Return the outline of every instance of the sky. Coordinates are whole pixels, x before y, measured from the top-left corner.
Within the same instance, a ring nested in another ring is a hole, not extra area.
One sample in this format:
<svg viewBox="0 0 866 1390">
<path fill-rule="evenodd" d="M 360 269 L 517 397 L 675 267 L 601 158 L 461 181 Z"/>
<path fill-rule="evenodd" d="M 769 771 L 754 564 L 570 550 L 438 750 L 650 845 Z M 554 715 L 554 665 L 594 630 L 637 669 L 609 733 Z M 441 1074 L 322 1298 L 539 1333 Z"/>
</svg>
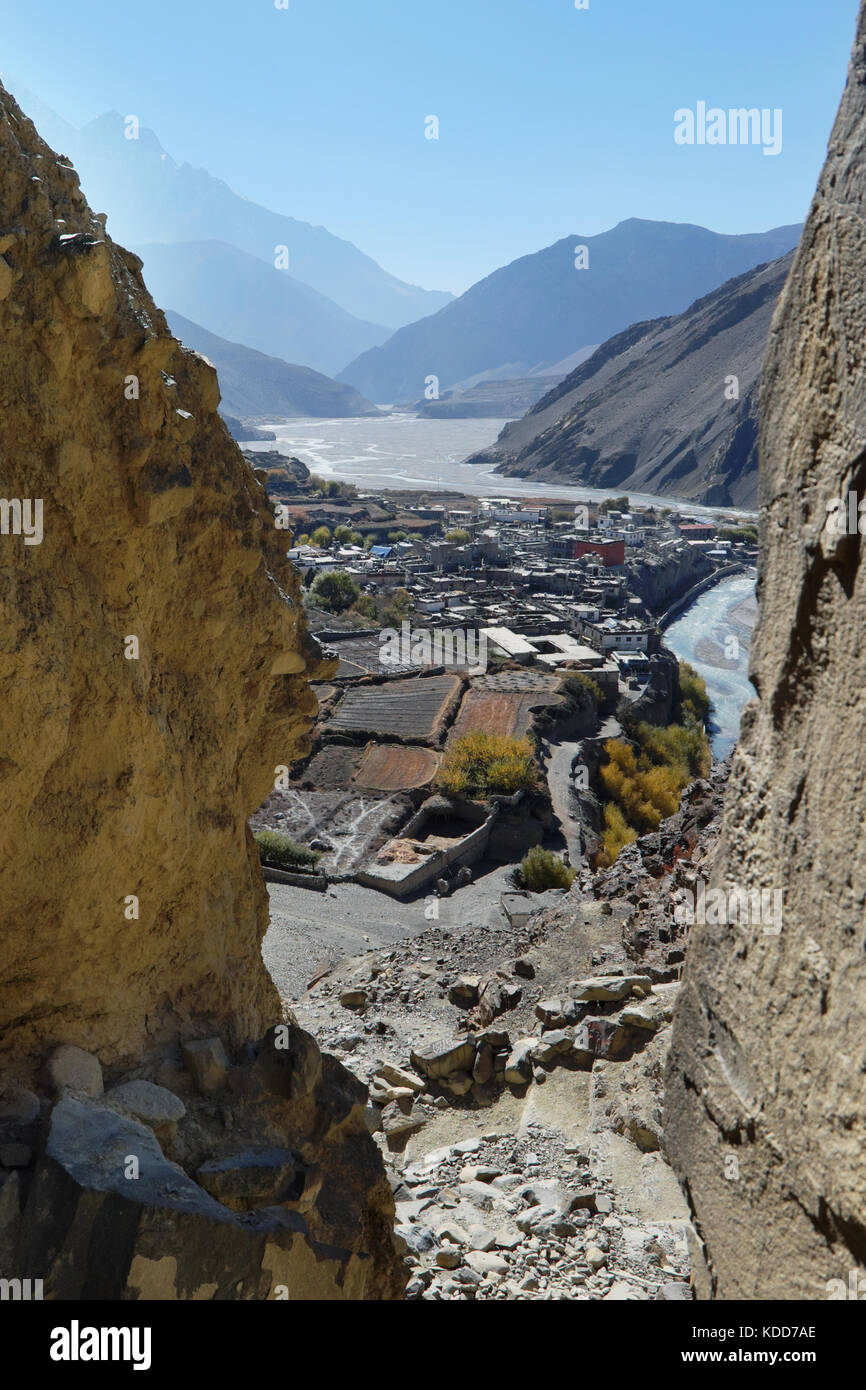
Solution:
<svg viewBox="0 0 866 1390">
<path fill-rule="evenodd" d="M 346 237 L 403 280 L 459 293 L 497 267 L 570 235 L 595 235 L 630 217 L 697 223 L 719 232 L 740 233 L 801 221 L 808 209 L 845 79 L 857 11 L 856 0 L 590 0 L 585 10 L 569 0 L 290 0 L 183 0 L 91 0 L 80 6 L 65 0 L 3 0 L 2 77 L 16 78 L 72 124 L 81 125 L 108 110 L 137 115 L 176 160 L 206 168 L 248 198 Z M 759 145 L 676 144 L 674 114 L 702 102 L 724 110 L 743 106 L 782 112 L 782 152 L 766 156 Z M 439 118 L 439 139 L 425 138 L 430 116 Z"/>
</svg>

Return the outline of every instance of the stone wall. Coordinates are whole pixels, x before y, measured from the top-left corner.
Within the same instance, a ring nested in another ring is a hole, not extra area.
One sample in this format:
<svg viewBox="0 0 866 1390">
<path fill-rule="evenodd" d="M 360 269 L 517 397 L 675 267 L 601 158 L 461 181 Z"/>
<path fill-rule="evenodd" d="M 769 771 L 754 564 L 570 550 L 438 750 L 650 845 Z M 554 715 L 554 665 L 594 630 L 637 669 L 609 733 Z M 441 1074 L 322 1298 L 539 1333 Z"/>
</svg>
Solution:
<svg viewBox="0 0 866 1390">
<path fill-rule="evenodd" d="M 752 676 L 760 697 L 747 707 L 734 763 L 714 886 L 783 893 L 781 932 L 763 919 L 693 927 L 667 1082 L 666 1144 L 689 1198 L 706 1259 L 698 1291 L 724 1299 L 819 1299 L 831 1297 L 866 1260 L 863 1151 L 866 1140 L 866 1045 L 862 1016 L 866 993 L 866 781 L 863 770 L 866 675 L 866 577 L 859 535 L 836 535 L 828 523 L 828 502 L 866 488 L 866 7 L 862 8 L 848 81 L 803 239 L 773 322 L 762 387 L 760 619 L 752 656 Z"/>
</svg>

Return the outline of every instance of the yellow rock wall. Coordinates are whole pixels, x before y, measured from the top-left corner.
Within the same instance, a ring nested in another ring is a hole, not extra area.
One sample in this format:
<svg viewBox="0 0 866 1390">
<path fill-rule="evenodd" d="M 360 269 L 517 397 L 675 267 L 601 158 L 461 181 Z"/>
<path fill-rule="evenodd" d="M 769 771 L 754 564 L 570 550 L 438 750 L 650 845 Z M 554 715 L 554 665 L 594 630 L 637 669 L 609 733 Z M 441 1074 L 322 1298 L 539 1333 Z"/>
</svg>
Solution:
<svg viewBox="0 0 866 1390">
<path fill-rule="evenodd" d="M 16 534 L 16 508 L 0 509 L 0 658 L 0 1066 L 24 1072 L 56 1042 L 77 1043 L 110 1064 L 133 1061 L 162 1039 L 213 1029 L 232 1043 L 260 1035 L 280 1017 L 278 999 L 260 958 L 268 903 L 245 818 L 269 793 L 276 767 L 301 754 L 316 705 L 307 680 L 323 668 L 316 647 L 305 635 L 297 580 L 264 492 L 218 416 L 215 370 L 175 341 L 143 284 L 140 260 L 112 243 L 85 203 L 74 171 L 48 148 L 6 91 L 0 86 L 0 500 L 42 503 L 42 541 Z"/>
</svg>

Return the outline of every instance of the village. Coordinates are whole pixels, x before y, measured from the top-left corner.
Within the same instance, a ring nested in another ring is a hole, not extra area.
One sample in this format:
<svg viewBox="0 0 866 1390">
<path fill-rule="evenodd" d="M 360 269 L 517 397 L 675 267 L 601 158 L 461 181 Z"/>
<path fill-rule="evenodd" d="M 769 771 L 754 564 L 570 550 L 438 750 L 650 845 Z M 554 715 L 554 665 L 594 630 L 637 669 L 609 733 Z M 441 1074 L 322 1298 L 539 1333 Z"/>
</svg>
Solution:
<svg viewBox="0 0 866 1390">
<path fill-rule="evenodd" d="M 311 476 L 300 461 L 262 452 L 249 454 L 279 511 L 291 519 L 288 554 L 303 576 L 308 624 L 336 663 L 332 678 L 315 686 L 320 708 L 310 751 L 252 819 L 253 831 L 285 838 L 289 857 L 264 859 L 266 875 L 289 884 L 320 887 L 348 881 L 406 902 L 431 893 L 441 897 L 466 886 L 479 865 L 518 865 L 532 846 L 554 847 L 566 866 L 589 863 L 600 845 L 599 807 L 593 788 L 604 743 L 639 722 L 666 727 L 674 719 L 679 689 L 678 662 L 662 643 L 665 624 L 704 587 L 755 563 L 755 532 L 742 518 L 716 519 L 630 505 L 628 498 L 581 504 L 403 493 L 370 495 Z M 476 734 L 510 740 L 506 752 L 526 748 L 537 777 L 483 794 L 452 777 L 454 757 Z"/>
</svg>

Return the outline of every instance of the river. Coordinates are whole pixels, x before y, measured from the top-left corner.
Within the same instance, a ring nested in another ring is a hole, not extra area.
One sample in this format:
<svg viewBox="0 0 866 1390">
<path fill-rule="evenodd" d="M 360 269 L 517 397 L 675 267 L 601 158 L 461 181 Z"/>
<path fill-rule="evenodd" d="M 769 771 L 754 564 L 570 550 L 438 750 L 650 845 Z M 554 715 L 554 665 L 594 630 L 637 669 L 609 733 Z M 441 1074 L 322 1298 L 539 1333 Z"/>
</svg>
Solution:
<svg viewBox="0 0 866 1390">
<path fill-rule="evenodd" d="M 578 502 L 623 494 L 624 489 L 600 490 L 586 486 L 552 485 L 535 480 L 499 476 L 488 468 L 463 462 L 467 457 L 493 443 L 506 423 L 504 419 L 432 420 L 396 411 L 379 417 L 339 419 L 257 420 L 257 425 L 276 434 L 276 442 L 246 443 L 243 447 L 259 451 L 274 449 L 299 457 L 312 471 L 325 478 L 353 483 L 362 489 L 451 490 L 474 496 L 556 498 Z M 629 490 L 629 496 L 636 505 L 680 507 L 692 514 L 752 515 L 732 508 L 715 509 Z"/>
<path fill-rule="evenodd" d="M 664 643 L 681 658 L 689 662 L 705 680 L 712 703 L 710 734 L 714 755 L 724 758 L 737 741 L 742 708 L 756 694 L 748 678 L 749 646 L 757 614 L 755 591 L 755 576 L 753 572 L 723 580 L 697 597 L 692 606 L 664 632 Z"/>
</svg>

